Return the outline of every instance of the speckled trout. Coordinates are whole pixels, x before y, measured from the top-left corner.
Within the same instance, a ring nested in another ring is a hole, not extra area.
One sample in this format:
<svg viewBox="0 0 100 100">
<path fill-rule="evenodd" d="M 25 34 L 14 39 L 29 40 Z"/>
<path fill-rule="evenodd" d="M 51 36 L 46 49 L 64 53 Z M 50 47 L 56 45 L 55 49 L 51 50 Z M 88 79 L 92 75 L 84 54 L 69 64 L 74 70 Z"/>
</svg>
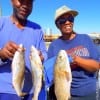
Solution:
<svg viewBox="0 0 100 100">
<path fill-rule="evenodd" d="M 17 94 L 17 95 L 22 97 L 22 96 L 26 95 L 26 93 L 22 93 L 22 87 L 24 79 L 25 66 L 24 55 L 24 51 L 23 46 L 24 45 L 20 44 L 18 49 L 15 53 L 12 61 L 12 83 L 15 90 Z"/>
<path fill-rule="evenodd" d="M 54 68 L 54 82 L 55 90 L 55 94 L 57 98 L 57 100 L 66 100 L 70 99 L 70 89 L 72 80 L 72 76 L 69 62 L 67 54 L 65 50 L 60 50 L 57 56 Z"/>
<path fill-rule="evenodd" d="M 37 49 L 33 46 L 31 46 L 30 60 L 31 63 L 32 73 L 33 84 L 34 90 L 34 95 L 32 99 L 33 100 L 38 100 L 38 97 L 41 90 L 42 84 L 42 78 L 43 74 L 42 71 L 43 73 L 43 68 L 41 60 L 39 56 L 39 53 Z"/>
</svg>

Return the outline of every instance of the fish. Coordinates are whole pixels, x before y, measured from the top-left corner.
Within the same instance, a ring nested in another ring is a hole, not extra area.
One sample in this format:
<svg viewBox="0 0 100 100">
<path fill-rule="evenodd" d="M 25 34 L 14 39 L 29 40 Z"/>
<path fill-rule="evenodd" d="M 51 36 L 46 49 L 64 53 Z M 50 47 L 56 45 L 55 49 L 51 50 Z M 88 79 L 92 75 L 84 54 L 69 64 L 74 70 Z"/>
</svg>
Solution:
<svg viewBox="0 0 100 100">
<path fill-rule="evenodd" d="M 25 50 L 22 48 L 24 48 L 22 44 L 20 44 L 18 50 L 16 51 L 12 60 L 12 66 L 11 64 L 12 70 L 12 84 L 18 96 L 21 97 L 25 96 L 27 93 L 22 92 L 22 89 L 24 80 L 25 66 L 24 53 Z"/>
<path fill-rule="evenodd" d="M 57 54 L 56 60 L 54 66 L 54 89 L 57 100 L 69 100 L 71 96 L 70 95 L 70 90 L 71 86 L 72 78 L 71 70 L 69 61 L 68 56 L 65 50 L 61 50 L 58 52 L 58 56 Z"/>
<path fill-rule="evenodd" d="M 43 71 L 43 67 L 42 62 L 40 58 L 38 50 L 32 45 L 31 48 L 30 56 L 30 60 L 32 72 L 32 78 L 34 90 L 34 94 L 32 98 L 32 100 L 38 100 L 38 97 L 42 87 Z"/>
</svg>

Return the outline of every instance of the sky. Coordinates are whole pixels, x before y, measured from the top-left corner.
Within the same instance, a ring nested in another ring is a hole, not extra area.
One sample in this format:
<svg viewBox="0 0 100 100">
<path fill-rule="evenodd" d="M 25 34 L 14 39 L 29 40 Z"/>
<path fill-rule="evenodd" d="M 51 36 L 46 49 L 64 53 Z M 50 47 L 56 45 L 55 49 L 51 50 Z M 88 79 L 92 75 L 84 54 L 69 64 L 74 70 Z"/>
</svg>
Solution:
<svg viewBox="0 0 100 100">
<path fill-rule="evenodd" d="M 98 33 L 100 33 L 100 0 L 35 0 L 35 2 L 33 4 L 33 10 L 31 14 L 28 19 L 30 19 L 30 20 L 38 23 L 38 25 L 39 23 L 45 32 L 48 28 L 52 30 L 52 33 L 57 33 L 61 32 L 56 28 L 54 21 L 54 18 L 56 9 L 64 5 L 68 6 L 70 8 L 79 12 L 78 16 L 75 17 L 74 27 L 74 31 L 78 33 L 95 33 L 93 32 Z M 12 9 L 11 0 L 0 0 L 0 5 L 2 8 L 2 16 L 8 16 L 12 14 Z"/>
</svg>

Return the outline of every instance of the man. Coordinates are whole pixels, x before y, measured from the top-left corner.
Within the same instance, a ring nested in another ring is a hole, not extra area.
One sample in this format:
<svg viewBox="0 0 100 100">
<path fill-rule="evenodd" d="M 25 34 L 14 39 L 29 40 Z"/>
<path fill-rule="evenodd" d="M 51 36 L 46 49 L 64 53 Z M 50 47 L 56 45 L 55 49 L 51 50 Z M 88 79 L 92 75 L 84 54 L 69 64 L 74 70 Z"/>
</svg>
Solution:
<svg viewBox="0 0 100 100">
<path fill-rule="evenodd" d="M 62 35 L 57 39 L 52 42 L 49 47 L 48 52 L 48 57 L 50 58 L 56 56 L 61 49 L 66 50 L 66 51 L 70 57 L 71 56 L 73 59 L 72 63 L 69 65 L 71 65 L 72 75 L 71 94 L 71 100 L 96 100 L 96 83 L 97 79 L 96 77 L 96 73 L 99 69 L 99 54 L 96 48 L 96 47 L 89 36 L 85 34 L 79 34 L 73 30 L 74 20 L 75 18 L 78 14 L 78 12 L 69 8 L 65 6 L 62 6 L 56 10 L 55 19 L 55 23 L 57 27 L 60 31 Z M 52 85 L 49 92 L 50 98 L 50 100 L 55 100 L 54 97 L 51 96 L 54 95 L 53 87 Z"/>
<path fill-rule="evenodd" d="M 1 17 L 0 20 L 0 56 L 0 92 L 0 100 L 21 100 L 21 98 L 17 96 L 15 91 L 12 85 L 12 76 L 11 65 L 13 57 L 15 53 L 19 46 L 19 44 L 23 44 L 23 45 L 25 49 L 25 64 L 26 62 L 25 69 L 25 77 L 23 89 L 23 92 L 26 92 L 28 95 L 25 96 L 23 100 L 31 100 L 34 93 L 33 94 L 32 83 L 32 78 L 30 64 L 29 58 L 30 52 L 30 47 L 33 45 L 39 50 L 42 63 L 45 59 L 46 61 L 47 56 L 45 44 L 43 38 L 43 33 L 41 27 L 37 23 L 27 20 L 28 16 L 31 14 L 34 1 L 35 0 L 11 0 L 11 1 L 13 8 L 13 12 L 11 16 L 7 17 Z M 45 100 L 44 86 L 43 85 L 41 92 L 39 96 L 39 100 Z"/>
</svg>

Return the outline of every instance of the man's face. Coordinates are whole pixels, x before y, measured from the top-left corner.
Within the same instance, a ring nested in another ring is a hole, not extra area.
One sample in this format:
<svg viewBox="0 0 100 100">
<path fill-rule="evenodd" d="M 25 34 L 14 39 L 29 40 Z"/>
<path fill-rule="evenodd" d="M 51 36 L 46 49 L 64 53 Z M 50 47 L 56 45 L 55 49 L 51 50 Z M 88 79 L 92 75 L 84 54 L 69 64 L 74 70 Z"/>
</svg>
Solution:
<svg viewBox="0 0 100 100">
<path fill-rule="evenodd" d="M 71 33 L 73 30 L 74 17 L 70 14 L 66 14 L 62 16 L 57 20 L 58 29 L 59 28 L 62 33 L 62 34 L 66 34 L 66 35 Z"/>
<path fill-rule="evenodd" d="M 31 13 L 32 12 L 33 0 L 12 0 L 13 10 L 13 14 L 19 19 L 23 20 L 27 19 L 27 18 Z"/>
</svg>

